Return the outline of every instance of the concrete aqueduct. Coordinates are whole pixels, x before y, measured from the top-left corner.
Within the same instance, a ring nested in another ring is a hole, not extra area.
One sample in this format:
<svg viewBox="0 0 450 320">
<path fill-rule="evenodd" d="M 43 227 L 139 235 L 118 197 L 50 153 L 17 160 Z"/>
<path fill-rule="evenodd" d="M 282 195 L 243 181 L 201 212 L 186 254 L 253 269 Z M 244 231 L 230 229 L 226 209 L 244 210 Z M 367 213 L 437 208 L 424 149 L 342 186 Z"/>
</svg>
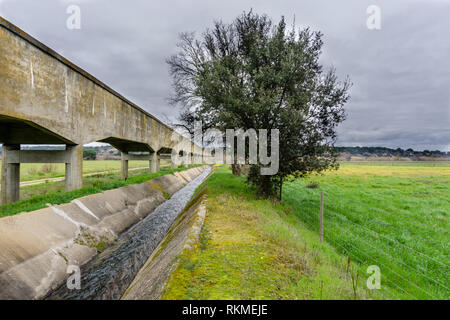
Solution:
<svg viewBox="0 0 450 320">
<path fill-rule="evenodd" d="M 150 172 L 156 172 L 159 168 L 160 157 L 177 149 L 180 144 L 184 145 L 184 150 L 190 149 L 190 157 L 196 157 L 197 163 L 202 154 L 202 148 L 174 131 L 149 113 L 137 106 L 103 83 L 4 19 L 0 17 L 0 143 L 3 143 L 2 158 L 1 203 L 4 204 L 19 201 L 20 163 L 66 163 L 66 191 L 74 190 L 82 187 L 83 145 L 92 142 L 104 142 L 112 145 L 122 152 L 122 178 L 126 178 L 128 173 L 128 160 L 149 160 Z M 62 144 L 66 146 L 65 150 L 53 151 L 21 150 L 20 144 Z"/>
</svg>

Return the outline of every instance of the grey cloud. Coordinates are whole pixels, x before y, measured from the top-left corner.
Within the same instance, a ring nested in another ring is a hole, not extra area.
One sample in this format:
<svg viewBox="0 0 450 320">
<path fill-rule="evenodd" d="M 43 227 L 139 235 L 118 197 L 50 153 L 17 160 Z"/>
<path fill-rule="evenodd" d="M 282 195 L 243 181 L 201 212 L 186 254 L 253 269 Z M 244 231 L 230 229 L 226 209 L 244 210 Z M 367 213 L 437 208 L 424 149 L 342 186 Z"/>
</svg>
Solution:
<svg viewBox="0 0 450 320">
<path fill-rule="evenodd" d="M 268 1 L 246 0 L 217 1 L 205 0 L 194 1 L 94 0 L 74 1 L 40 0 L 2 0 L 0 4 L 0 11 L 4 17 L 14 23 L 158 117 L 175 120 L 178 110 L 168 105 L 166 99 L 170 94 L 170 81 L 165 59 L 176 51 L 177 35 L 184 31 L 203 31 L 216 19 L 230 20 L 243 11 L 251 8 L 258 13 L 266 13 L 276 20 L 283 14 L 290 22 L 294 17 L 298 25 L 309 26 L 324 33 L 325 48 L 322 60 L 325 66 L 334 66 L 342 78 L 349 75 L 353 83 L 351 102 L 347 105 L 348 119 L 339 129 L 338 145 L 361 145 L 450 150 L 449 136 L 450 118 L 450 64 L 447 59 L 450 48 L 450 21 L 447 16 L 450 8 L 450 1 L 410 0 L 366 0 Z M 382 30 L 370 32 L 366 27 L 366 7 L 371 4 L 380 5 L 382 12 Z M 65 26 L 67 15 L 65 11 L 68 4 L 79 4 L 82 11 L 82 30 L 70 31 Z"/>
</svg>

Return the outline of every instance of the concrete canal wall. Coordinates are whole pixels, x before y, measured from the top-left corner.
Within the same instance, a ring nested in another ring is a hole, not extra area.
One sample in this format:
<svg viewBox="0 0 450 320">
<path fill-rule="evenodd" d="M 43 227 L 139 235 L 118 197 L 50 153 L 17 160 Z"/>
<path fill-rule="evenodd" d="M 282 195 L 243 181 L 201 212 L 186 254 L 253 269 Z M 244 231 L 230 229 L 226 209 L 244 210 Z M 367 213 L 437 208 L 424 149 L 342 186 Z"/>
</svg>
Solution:
<svg viewBox="0 0 450 320">
<path fill-rule="evenodd" d="M 67 204 L 53 206 L 43 209 L 0 219 L 0 299 L 40 299 L 64 282 L 69 275 L 67 271 L 69 265 L 82 266 L 117 239 L 119 235 L 152 212 L 155 208 L 201 173 L 206 167 L 197 167 L 185 171 L 163 176 L 143 183 L 107 191 L 100 194 L 96 194 L 77 199 Z"/>
</svg>

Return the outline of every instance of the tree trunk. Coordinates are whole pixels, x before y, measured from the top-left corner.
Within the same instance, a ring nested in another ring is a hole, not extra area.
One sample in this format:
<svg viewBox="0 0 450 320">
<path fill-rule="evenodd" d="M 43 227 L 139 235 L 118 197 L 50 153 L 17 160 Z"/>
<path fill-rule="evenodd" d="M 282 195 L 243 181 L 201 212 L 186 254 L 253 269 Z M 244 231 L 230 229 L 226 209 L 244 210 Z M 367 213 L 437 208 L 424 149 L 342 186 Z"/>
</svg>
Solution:
<svg viewBox="0 0 450 320">
<path fill-rule="evenodd" d="M 283 182 L 283 178 L 280 177 L 280 183 L 279 187 L 280 191 L 279 196 L 280 202 L 282 199 L 282 190 Z"/>
<path fill-rule="evenodd" d="M 241 167 L 241 165 L 237 164 L 233 164 L 231 165 L 232 169 L 232 173 L 237 176 L 241 176 L 242 172 Z"/>
</svg>

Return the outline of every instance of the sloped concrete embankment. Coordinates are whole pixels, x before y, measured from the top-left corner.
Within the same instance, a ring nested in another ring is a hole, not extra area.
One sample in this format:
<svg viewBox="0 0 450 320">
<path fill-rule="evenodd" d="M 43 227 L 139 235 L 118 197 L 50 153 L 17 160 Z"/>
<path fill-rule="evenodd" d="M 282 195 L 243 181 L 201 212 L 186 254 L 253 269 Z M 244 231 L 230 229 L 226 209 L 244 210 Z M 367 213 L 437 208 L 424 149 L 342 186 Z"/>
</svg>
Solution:
<svg viewBox="0 0 450 320">
<path fill-rule="evenodd" d="M 153 179 L 144 183 L 112 190 L 84 197 L 63 205 L 53 206 L 43 209 L 0 219 L 0 299 L 40 299 L 63 283 L 68 276 L 66 268 L 70 265 L 82 266 L 99 253 L 100 250 L 115 241 L 119 235 L 148 215 L 159 205 L 166 200 L 167 195 L 172 195 L 201 173 L 206 167 L 200 167 Z"/>
<path fill-rule="evenodd" d="M 162 296 L 166 284 L 172 273 L 178 264 L 178 257 L 186 250 L 191 250 L 199 245 L 199 236 L 206 213 L 206 195 L 202 195 L 181 213 L 175 221 L 165 238 L 161 242 L 138 273 L 134 280 L 121 299 L 126 300 L 157 300 Z"/>
</svg>

